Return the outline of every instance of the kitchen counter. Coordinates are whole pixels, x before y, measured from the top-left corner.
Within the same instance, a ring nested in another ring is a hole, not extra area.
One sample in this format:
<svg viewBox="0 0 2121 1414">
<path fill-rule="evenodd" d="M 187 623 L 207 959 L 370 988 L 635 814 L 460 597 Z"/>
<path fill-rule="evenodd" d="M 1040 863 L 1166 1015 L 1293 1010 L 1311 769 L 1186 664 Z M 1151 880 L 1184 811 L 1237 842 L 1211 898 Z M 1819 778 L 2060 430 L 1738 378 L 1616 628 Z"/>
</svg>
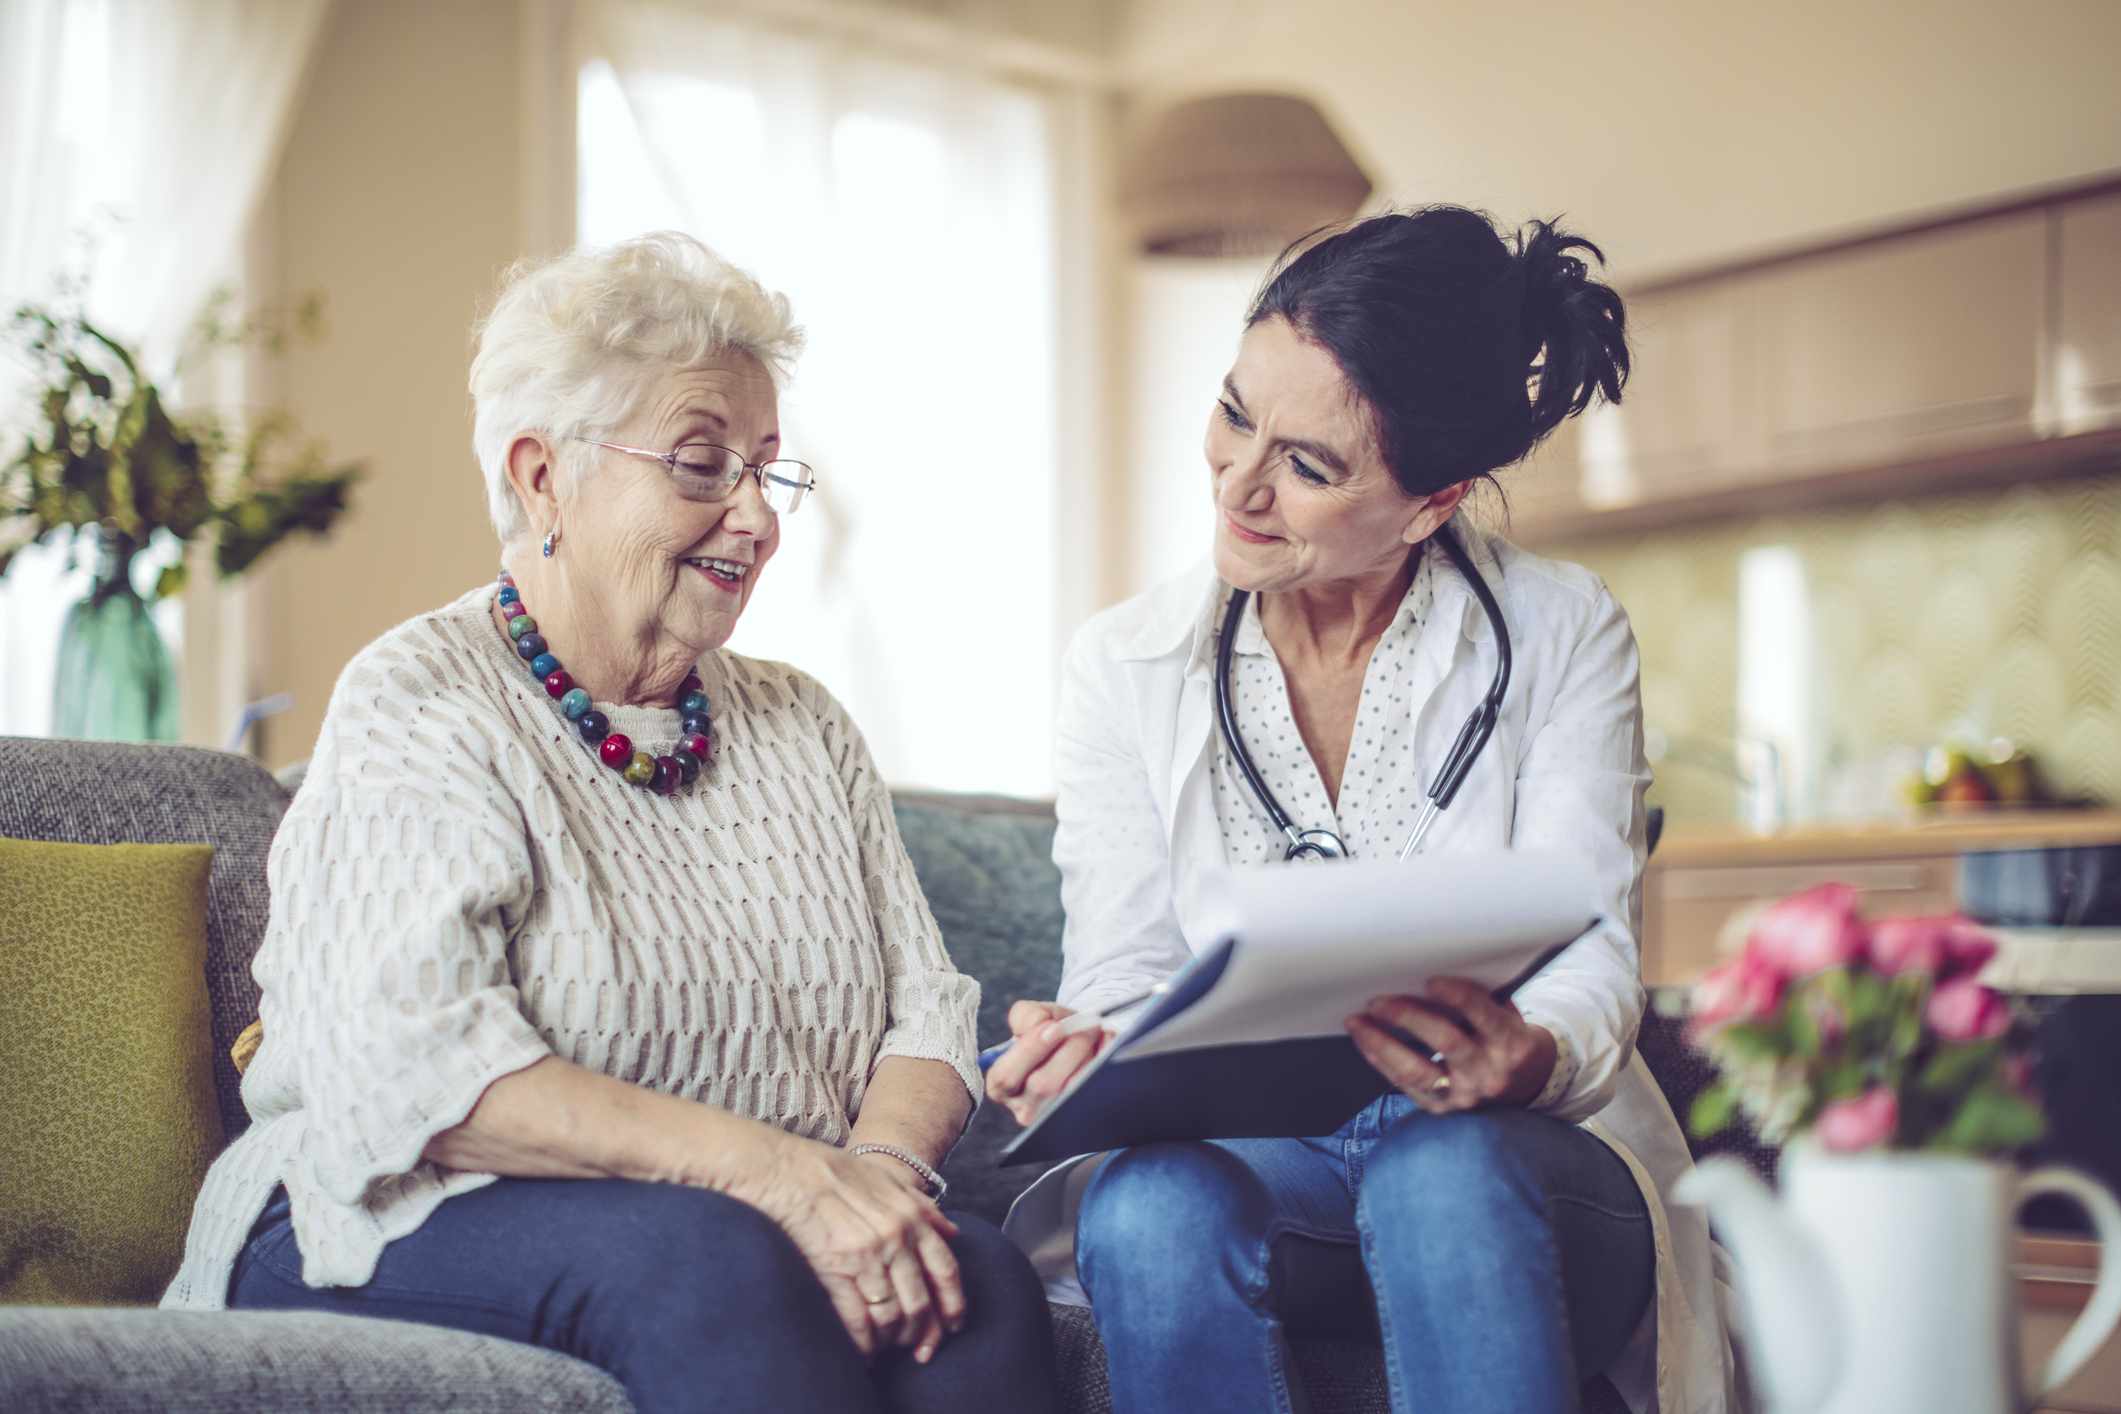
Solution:
<svg viewBox="0 0 2121 1414">
<path fill-rule="evenodd" d="M 2121 845 L 2121 810 L 2059 808 L 1930 810 L 1898 820 L 1798 825 L 1772 834 L 1752 833 L 1737 826 L 1668 824 L 1649 866 L 1651 870 L 1860 859 L 1885 860 L 1995 851 L 2078 846 Z"/>
<path fill-rule="evenodd" d="M 2121 845 L 2121 810 L 2054 809 L 1934 811 L 1896 821 L 1807 825 L 1768 835 L 1752 834 L 1734 826 L 1668 826 L 1644 876 L 1643 977 L 1654 985 L 1686 984 L 1734 948 L 1754 909 L 1831 880 L 1859 889 L 1868 916 L 1928 916 L 1958 911 L 1965 856 L 1996 851 Z M 2121 990 L 2121 929 L 2033 929 L 2007 939 L 1993 981 L 2007 989 L 2056 993 Z"/>
</svg>

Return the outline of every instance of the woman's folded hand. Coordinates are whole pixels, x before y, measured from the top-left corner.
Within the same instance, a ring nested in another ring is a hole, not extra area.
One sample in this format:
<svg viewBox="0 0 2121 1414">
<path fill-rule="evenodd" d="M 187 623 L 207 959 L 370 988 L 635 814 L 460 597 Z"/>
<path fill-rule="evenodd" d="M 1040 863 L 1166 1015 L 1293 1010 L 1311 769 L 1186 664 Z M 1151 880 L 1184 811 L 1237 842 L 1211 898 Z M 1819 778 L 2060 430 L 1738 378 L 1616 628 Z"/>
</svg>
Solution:
<svg viewBox="0 0 2121 1414">
<path fill-rule="evenodd" d="M 783 1135 L 753 1179 L 730 1191 L 779 1223 L 813 1267 L 856 1346 L 868 1357 L 891 1346 L 915 1346 L 915 1357 L 925 1362 L 945 1333 L 962 1329 L 967 1310 L 957 1261 L 946 1239 L 957 1235 L 958 1227 L 927 1197 L 882 1164 L 816 1141 Z"/>
<path fill-rule="evenodd" d="M 1063 1036 L 1061 1023 L 1073 1014 L 1072 1009 L 1050 1002 L 1020 1000 L 1013 1005 L 1007 1018 L 1015 1041 L 987 1072 L 986 1092 L 989 1098 L 1004 1105 L 1020 1124 L 1028 1125 L 1047 1103 L 1064 1091 L 1080 1071 L 1098 1055 L 1112 1035 L 1101 1026 Z"/>
</svg>

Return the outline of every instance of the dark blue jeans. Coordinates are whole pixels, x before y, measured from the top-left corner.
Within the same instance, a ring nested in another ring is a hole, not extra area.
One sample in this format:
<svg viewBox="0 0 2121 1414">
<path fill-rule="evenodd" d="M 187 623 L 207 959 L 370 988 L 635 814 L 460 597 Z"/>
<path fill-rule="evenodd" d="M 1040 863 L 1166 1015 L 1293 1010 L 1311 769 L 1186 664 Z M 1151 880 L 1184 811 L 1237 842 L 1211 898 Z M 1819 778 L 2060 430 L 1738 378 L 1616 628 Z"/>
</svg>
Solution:
<svg viewBox="0 0 2121 1414">
<path fill-rule="evenodd" d="M 1050 1317 L 1039 1282 L 1019 1250 L 990 1223 L 953 1213 L 962 1233 L 954 1242 L 968 1304 L 966 1328 L 945 1340 L 925 1367 L 900 1350 L 863 1361 L 806 1260 L 776 1224 L 743 1202 L 699 1189 L 615 1180 L 503 1180 L 445 1201 L 419 1229 L 387 1246 L 371 1281 L 358 1288 L 311 1289 L 303 1285 L 285 1191 L 276 1192 L 236 1264 L 229 1291 L 231 1308 L 316 1310 L 430 1323 L 548 1347 L 600 1366 L 618 1378 L 642 1414 L 711 1409 L 718 1411 L 996 1409 L 1050 1411 L 1058 1409 Z"/>
<path fill-rule="evenodd" d="M 1184 1409 L 1301 1411 L 1307 1403 L 1290 1370 L 1286 1334 L 1381 1336 L 1394 1414 L 1565 1414 L 1580 1407 L 1580 1379 L 1605 1367 L 1633 1334 L 1654 1289 L 1653 1233 L 1647 1210 L 1626 1163 L 1587 1130 L 1524 1110 L 1479 1111 L 1434 1118 L 1395 1094 L 1369 1105 L 1332 1137 L 1144 1145 L 1113 1157 L 1088 1187 L 1078 1219 L 1076 1258 L 1107 1352 L 1115 1410 L 1123 1414 Z"/>
</svg>

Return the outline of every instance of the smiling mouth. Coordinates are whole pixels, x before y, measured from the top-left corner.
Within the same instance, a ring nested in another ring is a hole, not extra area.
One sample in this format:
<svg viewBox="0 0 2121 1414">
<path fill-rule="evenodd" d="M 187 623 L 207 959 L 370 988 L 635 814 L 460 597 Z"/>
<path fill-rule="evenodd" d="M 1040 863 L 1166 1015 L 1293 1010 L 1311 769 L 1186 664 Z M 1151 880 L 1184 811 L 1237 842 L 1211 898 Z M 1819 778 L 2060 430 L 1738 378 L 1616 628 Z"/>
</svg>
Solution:
<svg viewBox="0 0 2121 1414">
<path fill-rule="evenodd" d="M 731 592 L 739 590 L 750 572 L 751 566 L 741 562 L 709 557 L 686 558 L 683 563 L 701 573 L 712 583 L 718 587 Z"/>
<path fill-rule="evenodd" d="M 1245 543 L 1258 544 L 1266 544 L 1278 542 L 1282 537 L 1261 534 L 1250 530 L 1226 515 L 1226 523 L 1235 535 Z"/>
</svg>

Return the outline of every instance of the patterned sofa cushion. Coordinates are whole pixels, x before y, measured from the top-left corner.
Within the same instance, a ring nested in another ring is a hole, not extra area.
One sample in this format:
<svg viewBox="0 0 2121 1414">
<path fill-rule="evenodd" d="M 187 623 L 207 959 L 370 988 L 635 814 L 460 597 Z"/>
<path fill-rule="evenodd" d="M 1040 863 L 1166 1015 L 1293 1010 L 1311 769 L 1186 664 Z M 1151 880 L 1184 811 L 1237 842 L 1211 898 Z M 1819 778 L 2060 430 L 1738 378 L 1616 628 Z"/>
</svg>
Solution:
<svg viewBox="0 0 2121 1414">
<path fill-rule="evenodd" d="M 215 846 L 209 879 L 206 969 L 212 1012 L 211 1060 L 224 1134 L 231 1139 L 248 1125 L 228 1047 L 257 1014 L 258 994 L 248 968 L 262 936 L 268 912 L 266 854 L 289 797 L 267 772 L 248 757 L 192 748 L 0 737 L 0 837 L 93 844 L 204 842 Z"/>
</svg>

